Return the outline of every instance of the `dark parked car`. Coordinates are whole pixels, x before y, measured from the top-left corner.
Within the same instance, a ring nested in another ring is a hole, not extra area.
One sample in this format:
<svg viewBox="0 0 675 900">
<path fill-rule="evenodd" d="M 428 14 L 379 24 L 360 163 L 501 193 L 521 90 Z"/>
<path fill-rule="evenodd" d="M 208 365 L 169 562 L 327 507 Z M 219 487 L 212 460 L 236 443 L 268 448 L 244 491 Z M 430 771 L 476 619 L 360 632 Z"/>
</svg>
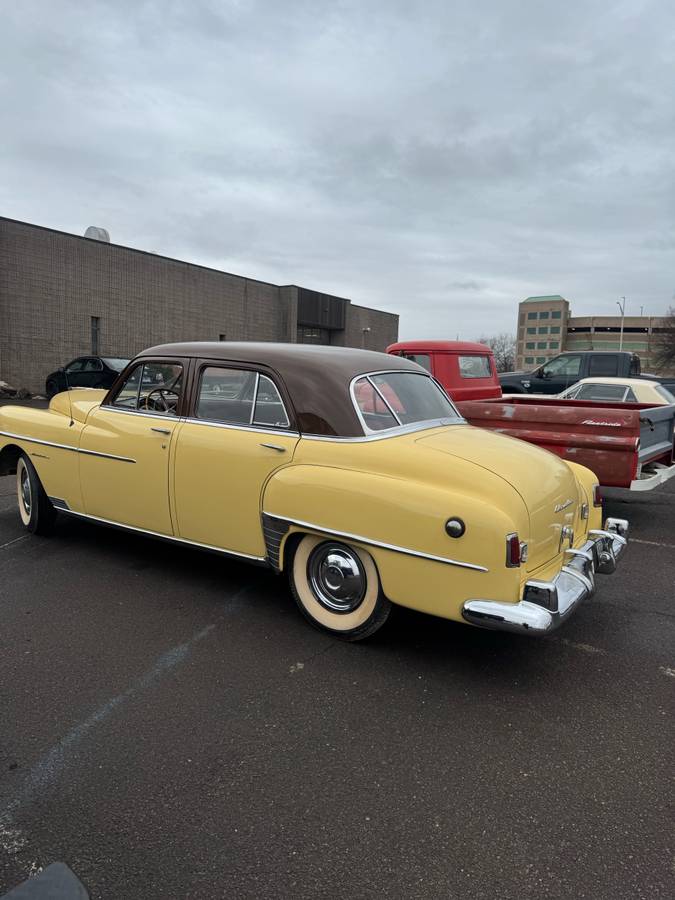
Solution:
<svg viewBox="0 0 675 900">
<path fill-rule="evenodd" d="M 500 374 L 499 379 L 503 394 L 519 394 L 528 393 L 557 395 L 580 380 L 589 377 L 635 377 L 640 375 L 640 359 L 637 354 L 625 351 L 568 351 L 550 359 L 545 364 L 530 372 L 509 372 Z"/>
<path fill-rule="evenodd" d="M 121 371 L 125 368 L 129 361 L 129 359 L 92 356 L 85 356 L 77 358 L 64 367 L 50 374 L 46 380 L 46 393 L 49 398 L 60 392 L 72 387 L 110 388 Z"/>
</svg>

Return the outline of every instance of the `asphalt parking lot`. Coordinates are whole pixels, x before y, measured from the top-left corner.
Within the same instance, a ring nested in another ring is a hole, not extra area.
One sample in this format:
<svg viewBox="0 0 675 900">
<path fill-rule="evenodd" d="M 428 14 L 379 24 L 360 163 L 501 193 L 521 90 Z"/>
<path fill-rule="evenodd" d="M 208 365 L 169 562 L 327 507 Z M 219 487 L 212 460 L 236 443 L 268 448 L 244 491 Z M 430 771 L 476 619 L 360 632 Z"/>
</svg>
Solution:
<svg viewBox="0 0 675 900">
<path fill-rule="evenodd" d="M 673 840 L 669 807 L 673 741 L 675 533 L 675 483 L 652 495 L 614 494 L 605 512 L 630 518 L 633 540 L 616 575 L 603 579 L 599 593 L 560 631 L 545 641 L 485 632 L 396 609 L 385 630 L 363 645 L 342 644 L 311 629 L 295 610 L 284 581 L 272 574 L 201 553 L 63 518 L 53 538 L 25 537 L 15 509 L 13 478 L 0 478 L 0 894 L 52 861 L 66 861 L 95 898 L 568 898 L 656 898 L 672 896 Z"/>
</svg>

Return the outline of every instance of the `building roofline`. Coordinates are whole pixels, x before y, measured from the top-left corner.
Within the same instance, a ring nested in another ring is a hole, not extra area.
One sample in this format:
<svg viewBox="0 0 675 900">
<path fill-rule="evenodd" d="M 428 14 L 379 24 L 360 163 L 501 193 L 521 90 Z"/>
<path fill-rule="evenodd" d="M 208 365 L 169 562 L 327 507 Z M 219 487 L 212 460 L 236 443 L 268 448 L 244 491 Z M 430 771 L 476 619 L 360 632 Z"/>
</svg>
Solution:
<svg viewBox="0 0 675 900">
<path fill-rule="evenodd" d="M 524 303 L 545 302 L 548 301 L 562 301 L 566 303 L 570 303 L 562 295 L 556 294 L 554 295 L 550 295 L 530 296 L 519 302 Z"/>
<path fill-rule="evenodd" d="M 70 232 L 4 216 L 0 216 L 0 222 L 8 222 L 21 225 L 41 231 L 57 234 L 103 246 L 125 250 L 150 257 L 162 259 L 183 265 L 194 267 L 208 271 L 226 275 L 248 281 L 273 287 L 278 289 L 288 285 L 281 285 L 248 276 L 234 273 L 197 263 L 161 254 L 111 242 L 101 241 Z"/>
</svg>

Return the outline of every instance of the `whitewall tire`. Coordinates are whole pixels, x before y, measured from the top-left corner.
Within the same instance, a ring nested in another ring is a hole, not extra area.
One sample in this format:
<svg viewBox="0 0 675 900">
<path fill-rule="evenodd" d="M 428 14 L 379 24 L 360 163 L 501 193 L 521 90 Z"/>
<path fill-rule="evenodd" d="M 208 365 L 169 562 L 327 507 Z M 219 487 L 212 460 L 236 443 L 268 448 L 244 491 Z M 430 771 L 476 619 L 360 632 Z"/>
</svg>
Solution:
<svg viewBox="0 0 675 900">
<path fill-rule="evenodd" d="M 16 476 L 18 509 L 21 520 L 24 526 L 29 532 L 37 534 L 47 534 L 52 531 L 56 517 L 56 511 L 50 502 L 43 488 L 38 475 L 32 463 L 26 455 L 22 454 L 18 459 Z"/>
<path fill-rule="evenodd" d="M 364 550 L 331 538 L 305 535 L 296 547 L 289 570 L 289 578 L 293 594 L 303 615 L 315 626 L 345 640 L 355 641 L 370 636 L 382 626 L 388 617 L 391 605 L 382 592 L 379 576 L 373 558 Z"/>
</svg>

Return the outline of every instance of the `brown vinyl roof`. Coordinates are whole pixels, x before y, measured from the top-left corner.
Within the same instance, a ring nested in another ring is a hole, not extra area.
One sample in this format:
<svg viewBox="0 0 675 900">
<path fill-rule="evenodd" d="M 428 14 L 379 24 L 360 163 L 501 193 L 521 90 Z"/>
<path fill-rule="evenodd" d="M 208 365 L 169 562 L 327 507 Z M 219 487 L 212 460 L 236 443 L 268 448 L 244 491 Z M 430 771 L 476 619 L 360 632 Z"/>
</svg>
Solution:
<svg viewBox="0 0 675 900">
<path fill-rule="evenodd" d="M 400 357 L 372 351 L 332 346 L 286 343 L 260 342 L 192 342 L 159 345 L 146 350 L 138 356 L 189 358 L 225 361 L 269 369 L 281 383 L 286 402 L 290 400 L 298 429 L 304 433 L 350 437 L 363 435 L 363 429 L 352 404 L 349 387 L 353 378 L 362 374 L 385 370 L 424 372 L 420 366 Z"/>
</svg>

